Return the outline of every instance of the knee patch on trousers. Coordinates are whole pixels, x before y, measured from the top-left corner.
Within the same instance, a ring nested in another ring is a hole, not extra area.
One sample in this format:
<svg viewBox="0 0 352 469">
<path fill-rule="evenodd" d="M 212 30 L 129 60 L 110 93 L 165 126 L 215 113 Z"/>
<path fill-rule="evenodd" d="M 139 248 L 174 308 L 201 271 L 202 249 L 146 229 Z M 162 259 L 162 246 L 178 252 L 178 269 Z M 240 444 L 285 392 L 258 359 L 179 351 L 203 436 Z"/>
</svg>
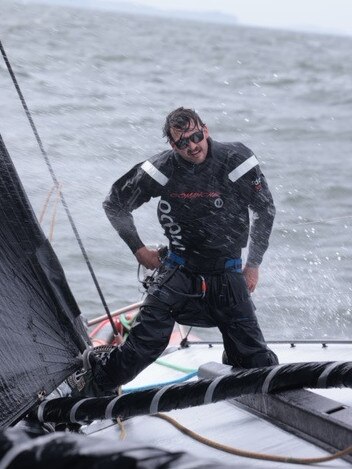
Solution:
<svg viewBox="0 0 352 469">
<path fill-rule="evenodd" d="M 273 366 L 279 364 L 278 358 L 275 353 L 270 350 L 266 351 L 268 352 L 261 352 L 249 357 L 243 357 L 243 362 L 242 366 L 246 368 L 258 368 L 262 367 Z"/>
<path fill-rule="evenodd" d="M 227 364 L 234 366 L 239 366 L 245 368 L 258 368 L 277 365 L 280 363 L 277 356 L 272 350 L 268 350 L 265 352 L 261 352 L 254 355 L 245 357 L 241 356 L 236 357 L 236 363 L 231 363 L 225 351 L 223 353 L 222 358 L 222 363 Z"/>
</svg>

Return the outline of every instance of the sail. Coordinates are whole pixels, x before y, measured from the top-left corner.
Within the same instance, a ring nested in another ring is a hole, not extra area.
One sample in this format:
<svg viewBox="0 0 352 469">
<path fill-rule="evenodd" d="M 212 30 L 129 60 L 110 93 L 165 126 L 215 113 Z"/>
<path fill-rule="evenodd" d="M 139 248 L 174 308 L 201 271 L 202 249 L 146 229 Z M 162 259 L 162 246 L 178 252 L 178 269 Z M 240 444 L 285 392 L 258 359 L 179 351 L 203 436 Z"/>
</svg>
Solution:
<svg viewBox="0 0 352 469">
<path fill-rule="evenodd" d="M 4 143 L 0 135 L 0 429 L 6 427 L 20 418 L 35 404 L 42 395 L 47 395 L 80 366 L 79 353 L 85 349 L 89 341 L 82 324 L 79 309 L 66 281 L 63 270 L 50 244 L 39 225 Z"/>
</svg>

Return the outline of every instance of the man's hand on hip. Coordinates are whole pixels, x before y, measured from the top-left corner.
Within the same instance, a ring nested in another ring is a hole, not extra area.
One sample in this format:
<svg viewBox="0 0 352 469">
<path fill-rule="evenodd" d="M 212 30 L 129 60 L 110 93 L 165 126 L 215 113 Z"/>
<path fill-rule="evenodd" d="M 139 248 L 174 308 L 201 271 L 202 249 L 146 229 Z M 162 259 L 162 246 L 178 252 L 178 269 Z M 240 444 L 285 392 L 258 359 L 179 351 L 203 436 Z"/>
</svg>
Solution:
<svg viewBox="0 0 352 469">
<path fill-rule="evenodd" d="M 135 253 L 135 257 L 136 257 L 138 262 L 142 265 L 148 269 L 152 270 L 158 268 L 161 264 L 159 256 L 159 250 L 149 249 L 147 247 L 143 246 L 142 248 L 138 249 Z"/>
<path fill-rule="evenodd" d="M 253 267 L 245 266 L 243 270 L 243 274 L 245 278 L 249 292 L 253 293 L 255 289 L 258 282 L 259 276 L 259 267 Z"/>
</svg>

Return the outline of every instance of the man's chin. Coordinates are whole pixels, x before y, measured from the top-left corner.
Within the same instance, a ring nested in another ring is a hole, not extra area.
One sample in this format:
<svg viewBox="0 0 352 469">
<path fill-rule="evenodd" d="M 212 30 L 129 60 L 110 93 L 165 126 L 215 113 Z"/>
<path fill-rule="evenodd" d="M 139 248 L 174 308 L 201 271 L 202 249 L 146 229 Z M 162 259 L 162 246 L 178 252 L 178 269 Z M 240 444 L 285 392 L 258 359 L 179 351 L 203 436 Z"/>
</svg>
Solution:
<svg viewBox="0 0 352 469">
<path fill-rule="evenodd" d="M 189 161 L 190 161 L 195 164 L 199 164 L 203 162 L 205 160 L 206 156 L 203 152 L 200 152 L 194 155 L 189 155 Z"/>
</svg>

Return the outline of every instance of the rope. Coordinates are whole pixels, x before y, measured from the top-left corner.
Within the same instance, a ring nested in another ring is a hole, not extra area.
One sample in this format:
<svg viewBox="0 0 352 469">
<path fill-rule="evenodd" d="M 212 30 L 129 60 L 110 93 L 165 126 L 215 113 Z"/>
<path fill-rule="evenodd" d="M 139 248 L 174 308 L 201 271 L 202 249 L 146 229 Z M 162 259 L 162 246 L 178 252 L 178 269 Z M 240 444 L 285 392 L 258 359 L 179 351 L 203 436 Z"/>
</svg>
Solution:
<svg viewBox="0 0 352 469">
<path fill-rule="evenodd" d="M 352 452 L 352 445 L 331 455 L 322 457 L 310 458 L 298 458 L 286 456 L 274 455 L 242 450 L 234 447 L 228 446 L 207 438 L 195 432 L 184 426 L 170 416 L 159 413 L 151 416 L 165 420 L 183 433 L 201 443 L 214 448 L 217 450 L 229 453 L 237 456 L 268 461 L 289 463 L 296 464 L 315 464 L 334 460 L 342 457 Z"/>
<path fill-rule="evenodd" d="M 50 224 L 49 241 L 52 242 L 53 238 L 54 229 L 56 221 L 57 206 L 60 195 L 61 189 L 61 185 L 60 183 L 58 187 L 54 186 L 51 189 L 48 193 L 45 201 L 42 208 L 39 218 L 39 223 L 42 224 L 45 215 L 47 211 L 50 200 L 55 190 L 56 193 L 56 197 L 55 198 L 53 212 L 51 222 Z"/>
<path fill-rule="evenodd" d="M 54 183 L 55 187 L 59 190 L 59 183 L 56 176 L 47 153 L 44 148 L 43 144 L 33 120 L 33 119 L 19 85 L 1 41 L 0 42 L 0 49 L 5 63 L 18 95 L 33 132 Z M 103 306 L 108 317 L 115 336 L 119 335 L 115 325 L 112 319 L 111 314 L 93 269 L 86 251 L 79 234 L 63 194 L 64 193 L 60 192 L 60 198 L 65 211 L 85 261 L 94 283 Z"/>
<path fill-rule="evenodd" d="M 186 373 L 192 373 L 197 372 L 197 369 L 195 369 L 184 367 L 177 365 L 169 363 L 160 359 L 158 359 L 154 362 L 162 366 L 167 367 L 174 370 Z"/>
<path fill-rule="evenodd" d="M 182 383 L 196 376 L 197 376 L 198 371 L 197 370 L 182 376 L 182 377 L 171 380 L 170 381 L 160 382 L 156 384 L 151 384 L 134 388 L 123 388 L 123 393 L 126 394 L 142 391 L 152 390 L 158 387 L 171 386 L 169 385 L 175 384 Z"/>
<path fill-rule="evenodd" d="M 50 199 L 54 191 L 55 187 L 54 185 L 49 192 L 48 191 L 47 197 L 43 205 L 39 218 L 39 223 L 41 224 L 44 218 L 44 216 L 46 212 L 49 202 Z"/>
<path fill-rule="evenodd" d="M 50 242 L 52 242 L 53 238 L 55 224 L 56 222 L 56 218 L 57 208 L 58 202 L 60 198 L 61 188 L 61 183 L 58 188 L 57 187 L 55 202 L 54 200 L 54 205 L 52 217 L 50 228 L 49 239 Z"/>
<path fill-rule="evenodd" d="M 126 312 L 132 311 L 139 308 L 143 303 L 143 301 L 139 301 L 139 302 L 132 304 L 129 305 L 112 312 L 111 315 L 112 317 L 116 317 Z M 107 315 L 103 315 L 93 319 L 89 321 L 88 322 L 87 324 L 89 327 L 99 323 L 107 319 Z"/>
<path fill-rule="evenodd" d="M 116 421 L 120 429 L 120 440 L 124 440 L 126 438 L 127 434 L 124 422 L 122 420 L 119 416 L 118 418 L 117 416 Z M 118 396 L 121 396 L 122 394 L 122 388 L 123 387 L 119 386 L 117 392 Z"/>
<path fill-rule="evenodd" d="M 345 219 L 348 219 L 352 218 L 352 215 L 346 215 L 348 216 L 343 216 L 330 218 L 324 219 L 315 220 L 303 222 L 294 223 L 290 224 L 288 228 L 313 224 L 324 223 L 333 221 L 337 221 Z M 285 227 L 279 226 L 280 229 L 285 229 Z"/>
<path fill-rule="evenodd" d="M 189 341 L 188 342 L 188 337 L 193 327 L 194 326 L 190 326 L 190 327 L 187 333 L 186 332 L 186 336 L 182 338 L 180 344 L 181 348 L 185 348 L 188 347 Z"/>
<path fill-rule="evenodd" d="M 126 330 L 126 331 L 130 331 L 131 327 L 131 322 L 126 318 L 124 314 L 123 314 L 121 315 L 120 316 L 120 321 L 123 326 Z M 128 336 L 128 333 L 127 334 Z"/>
</svg>

